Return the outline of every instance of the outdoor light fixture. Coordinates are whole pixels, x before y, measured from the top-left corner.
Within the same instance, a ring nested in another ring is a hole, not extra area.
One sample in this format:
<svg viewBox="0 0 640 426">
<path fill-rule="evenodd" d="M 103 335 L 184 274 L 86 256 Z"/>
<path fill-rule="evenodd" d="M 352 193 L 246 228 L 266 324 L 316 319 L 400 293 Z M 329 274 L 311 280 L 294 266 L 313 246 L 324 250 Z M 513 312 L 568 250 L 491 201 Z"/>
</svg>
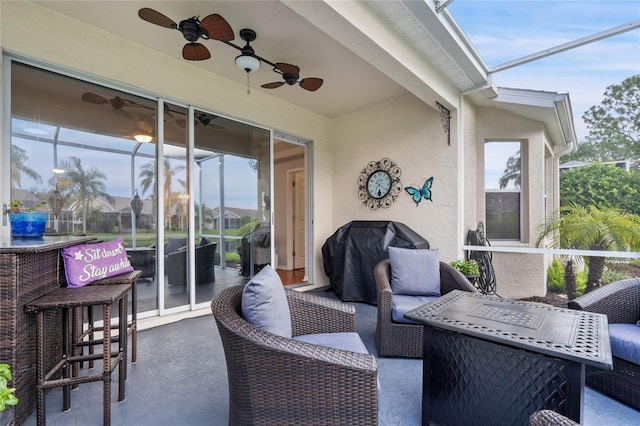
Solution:
<svg viewBox="0 0 640 426">
<path fill-rule="evenodd" d="M 246 45 L 241 49 L 241 54 L 235 58 L 235 62 L 238 67 L 248 73 L 257 71 L 260 67 L 260 60 L 255 56 L 255 52 L 253 48 L 249 45 L 249 42 L 254 41 L 256 37 L 255 31 L 248 29 L 241 29 L 240 34 L 241 38 L 246 41 Z"/>
<path fill-rule="evenodd" d="M 149 124 L 142 120 L 137 122 L 134 128 L 134 132 L 133 136 L 136 141 L 140 143 L 146 143 L 151 142 L 153 138 L 152 133 L 153 130 Z"/>
<path fill-rule="evenodd" d="M 64 203 L 64 199 L 56 183 L 55 189 L 50 197 L 48 198 L 48 202 L 54 216 L 54 219 L 57 219 L 63 207 Z"/>
<path fill-rule="evenodd" d="M 55 169 L 52 169 L 53 173 L 58 174 L 62 174 L 66 171 L 63 169 L 57 168 L 53 168 Z"/>
<path fill-rule="evenodd" d="M 255 55 L 255 50 L 248 44 L 256 39 L 256 35 L 255 31 L 248 29 L 241 29 L 240 34 L 241 38 L 246 41 L 246 45 L 241 48 L 241 54 L 235 58 L 235 62 L 238 67 L 239 68 L 247 73 L 247 93 L 250 93 L 250 73 L 257 71 L 260 67 L 261 62 Z"/>
<path fill-rule="evenodd" d="M 139 216 L 143 208 L 143 200 L 139 197 L 137 189 L 136 189 L 134 198 L 132 199 L 131 203 L 131 207 L 136 218 Z"/>
</svg>

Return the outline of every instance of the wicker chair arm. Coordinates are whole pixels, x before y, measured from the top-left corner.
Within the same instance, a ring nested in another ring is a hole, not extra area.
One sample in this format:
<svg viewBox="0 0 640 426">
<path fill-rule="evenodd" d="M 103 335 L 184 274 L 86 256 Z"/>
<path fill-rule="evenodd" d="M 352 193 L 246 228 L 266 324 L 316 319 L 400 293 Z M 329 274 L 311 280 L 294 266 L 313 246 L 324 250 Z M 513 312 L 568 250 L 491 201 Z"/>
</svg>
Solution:
<svg viewBox="0 0 640 426">
<path fill-rule="evenodd" d="M 535 412 L 531 415 L 529 419 L 528 426 L 579 426 L 579 424 L 572 420 L 558 413 L 551 410 L 540 410 Z"/>
<path fill-rule="evenodd" d="M 454 268 L 449 264 L 444 262 L 440 262 L 441 293 L 443 295 L 455 290 L 460 290 L 472 292 L 477 292 L 476 288 L 473 285 L 461 272 Z"/>
<path fill-rule="evenodd" d="M 294 336 L 306 334 L 344 332 L 351 332 L 355 331 L 355 307 L 337 300 L 330 299 L 307 293 L 298 292 L 293 290 L 285 289 L 291 315 L 292 327 L 292 333 Z"/>
<path fill-rule="evenodd" d="M 636 323 L 640 318 L 640 278 L 632 278 L 611 283 L 590 292 L 569 302 L 568 306 L 572 309 L 588 311 L 607 315 L 609 323 Z"/>
</svg>

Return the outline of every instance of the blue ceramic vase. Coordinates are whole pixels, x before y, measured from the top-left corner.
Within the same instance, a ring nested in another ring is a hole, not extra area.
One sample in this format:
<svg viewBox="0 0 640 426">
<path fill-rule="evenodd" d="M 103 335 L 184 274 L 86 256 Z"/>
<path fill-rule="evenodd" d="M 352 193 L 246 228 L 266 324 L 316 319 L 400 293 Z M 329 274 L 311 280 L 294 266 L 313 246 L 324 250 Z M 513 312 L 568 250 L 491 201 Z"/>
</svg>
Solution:
<svg viewBox="0 0 640 426">
<path fill-rule="evenodd" d="M 42 238 L 44 234 L 48 217 L 48 212 L 27 212 L 15 213 L 9 212 L 9 218 L 11 229 L 11 238 Z"/>
</svg>

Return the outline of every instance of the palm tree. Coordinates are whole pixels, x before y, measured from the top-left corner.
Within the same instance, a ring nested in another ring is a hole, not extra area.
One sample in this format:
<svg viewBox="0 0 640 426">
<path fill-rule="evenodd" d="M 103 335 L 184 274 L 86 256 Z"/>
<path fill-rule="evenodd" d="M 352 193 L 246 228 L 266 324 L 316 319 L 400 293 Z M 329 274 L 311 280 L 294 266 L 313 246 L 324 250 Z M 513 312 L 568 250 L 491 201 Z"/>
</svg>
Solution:
<svg viewBox="0 0 640 426">
<path fill-rule="evenodd" d="M 170 225 L 170 212 L 173 210 L 172 207 L 177 207 L 180 202 L 179 196 L 180 192 L 175 192 L 172 190 L 174 179 L 177 173 L 185 169 L 185 165 L 178 165 L 173 168 L 169 159 L 165 159 L 163 165 L 163 171 L 164 181 L 163 186 L 165 223 Z M 139 176 L 141 180 L 141 185 L 143 196 L 150 188 L 152 202 L 154 209 L 157 202 L 156 192 L 156 163 L 153 161 L 143 165 L 140 170 Z M 181 186 L 183 190 L 186 189 L 186 182 L 181 179 L 176 179 Z"/>
<path fill-rule="evenodd" d="M 543 225 L 537 241 L 538 246 L 547 236 L 557 236 L 550 246 L 583 250 L 610 250 L 625 251 L 630 249 L 635 251 L 640 250 L 640 217 L 629 214 L 619 209 L 613 208 L 605 208 L 599 209 L 594 206 L 583 207 L 576 204 L 570 204 L 560 208 L 558 212 Z M 587 261 L 589 270 L 587 282 L 586 292 L 592 291 L 595 287 L 600 285 L 605 261 L 605 256 L 588 256 Z M 567 271 L 573 273 L 572 263 L 571 261 L 567 263 Z M 571 285 L 567 282 L 567 288 Z"/>
<path fill-rule="evenodd" d="M 11 186 L 15 188 L 21 188 L 21 177 L 23 174 L 28 176 L 33 179 L 38 183 L 42 183 L 42 178 L 37 172 L 26 165 L 28 158 L 26 150 L 13 144 L 11 146 L 11 165 L 10 170 Z"/>
<path fill-rule="evenodd" d="M 82 217 L 83 233 L 86 233 L 87 215 L 91 202 L 99 197 L 102 197 L 113 204 L 115 201 L 113 197 L 106 193 L 106 187 L 105 182 L 107 178 L 105 174 L 93 166 L 87 170 L 83 167 L 81 158 L 75 157 L 70 157 L 69 160 L 63 162 L 62 166 L 66 171 L 65 178 L 60 180 L 64 182 L 63 189 L 68 192 L 72 202 L 76 202 L 81 207 Z"/>
<path fill-rule="evenodd" d="M 500 177 L 499 182 L 500 189 L 506 188 L 511 180 L 513 180 L 515 187 L 519 188 L 521 185 L 521 154 L 519 149 L 514 155 L 509 157 L 504 171 L 502 177 Z"/>
</svg>

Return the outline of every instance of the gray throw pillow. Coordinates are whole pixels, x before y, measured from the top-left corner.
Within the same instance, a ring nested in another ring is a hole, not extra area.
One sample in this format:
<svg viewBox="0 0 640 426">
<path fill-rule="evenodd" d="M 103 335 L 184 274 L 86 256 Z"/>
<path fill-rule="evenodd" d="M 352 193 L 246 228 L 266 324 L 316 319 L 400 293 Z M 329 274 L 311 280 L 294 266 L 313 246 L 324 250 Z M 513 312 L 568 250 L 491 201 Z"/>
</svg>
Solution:
<svg viewBox="0 0 640 426">
<path fill-rule="evenodd" d="M 186 237 L 184 238 L 169 238 L 165 246 L 165 254 L 168 254 L 178 250 L 186 246 L 187 242 L 187 238 Z"/>
<path fill-rule="evenodd" d="M 425 296 L 441 296 L 440 287 L 439 250 L 419 249 L 410 249 L 393 247 L 389 247 L 388 251 L 390 260 L 391 272 L 391 287 L 394 294 Z"/>
<path fill-rule="evenodd" d="M 262 269 L 244 286 L 241 305 L 243 318 L 256 327 L 268 332 L 288 338 L 292 338 L 292 330 L 290 312 L 283 285 L 281 280 L 277 273 L 269 264 Z"/>
</svg>

